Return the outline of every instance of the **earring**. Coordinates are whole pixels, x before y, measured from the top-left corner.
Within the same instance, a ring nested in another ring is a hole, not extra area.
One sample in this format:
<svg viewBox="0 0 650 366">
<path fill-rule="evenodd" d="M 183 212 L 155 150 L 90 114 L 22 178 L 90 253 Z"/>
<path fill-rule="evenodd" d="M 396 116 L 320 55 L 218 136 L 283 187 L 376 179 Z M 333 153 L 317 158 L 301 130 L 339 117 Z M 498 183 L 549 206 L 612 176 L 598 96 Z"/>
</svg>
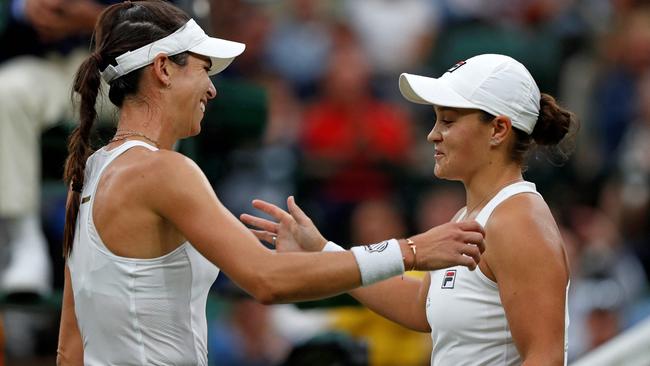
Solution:
<svg viewBox="0 0 650 366">
<path fill-rule="evenodd" d="M 493 138 L 493 139 L 490 140 L 490 145 L 494 146 L 498 145 L 498 141 L 497 140 Z"/>
</svg>

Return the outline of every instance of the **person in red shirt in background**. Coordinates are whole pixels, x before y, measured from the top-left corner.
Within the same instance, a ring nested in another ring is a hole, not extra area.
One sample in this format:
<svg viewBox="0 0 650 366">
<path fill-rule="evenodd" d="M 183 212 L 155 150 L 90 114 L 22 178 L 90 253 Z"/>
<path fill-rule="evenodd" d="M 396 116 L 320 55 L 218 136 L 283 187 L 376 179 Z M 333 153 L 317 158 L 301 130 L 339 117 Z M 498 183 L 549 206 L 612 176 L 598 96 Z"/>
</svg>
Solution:
<svg viewBox="0 0 650 366">
<path fill-rule="evenodd" d="M 319 222 L 327 223 L 332 229 L 324 228 L 332 237 L 339 238 L 347 233 L 350 213 L 359 202 L 387 197 L 395 191 L 395 179 L 400 167 L 409 156 L 409 149 L 412 144 L 411 125 L 406 115 L 397 105 L 381 100 L 372 93 L 371 82 L 371 69 L 366 57 L 357 43 L 345 29 L 339 28 L 335 36 L 335 46 L 330 58 L 327 73 L 322 83 L 320 96 L 305 112 L 300 141 L 304 160 L 303 169 L 305 182 L 302 186 L 311 203 L 317 205 L 325 216 Z"/>
</svg>

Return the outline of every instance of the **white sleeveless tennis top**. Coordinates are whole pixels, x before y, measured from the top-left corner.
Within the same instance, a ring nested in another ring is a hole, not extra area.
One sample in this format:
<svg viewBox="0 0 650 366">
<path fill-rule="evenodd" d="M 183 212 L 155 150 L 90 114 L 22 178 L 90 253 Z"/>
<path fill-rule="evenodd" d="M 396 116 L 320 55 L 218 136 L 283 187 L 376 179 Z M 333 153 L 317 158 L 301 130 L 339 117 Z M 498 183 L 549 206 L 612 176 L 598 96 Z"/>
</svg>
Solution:
<svg viewBox="0 0 650 366">
<path fill-rule="evenodd" d="M 96 187 L 105 168 L 118 156 L 134 146 L 142 146 L 153 151 L 157 149 L 141 141 L 128 141 L 113 150 L 100 149 L 87 159 L 85 179 L 72 252 L 67 261 L 71 276 L 77 321 L 83 341 L 85 365 L 207 365 L 207 343 L 206 302 L 209 289 L 219 273 L 219 269 L 206 259 L 186 241 L 172 252 L 154 259 L 136 259 L 117 256 L 109 251 L 98 234 L 93 221 L 92 212 Z"/>
<path fill-rule="evenodd" d="M 473 272 L 463 265 L 430 272 L 431 282 L 426 301 L 426 315 L 431 328 L 433 347 L 430 365 L 441 366 L 507 366 L 520 365 L 522 361 L 514 343 L 499 294 L 498 285 L 483 274 L 478 267 Z M 533 183 L 523 181 L 512 184 L 504 188 L 486 204 L 476 217 L 476 221 L 485 227 L 488 220 L 494 209 L 501 203 L 514 195 L 522 193 L 531 193 L 539 195 Z M 565 366 L 566 362 L 568 316 L 567 307 L 565 307 Z M 465 207 L 456 221 L 464 219 L 467 213 Z"/>
</svg>

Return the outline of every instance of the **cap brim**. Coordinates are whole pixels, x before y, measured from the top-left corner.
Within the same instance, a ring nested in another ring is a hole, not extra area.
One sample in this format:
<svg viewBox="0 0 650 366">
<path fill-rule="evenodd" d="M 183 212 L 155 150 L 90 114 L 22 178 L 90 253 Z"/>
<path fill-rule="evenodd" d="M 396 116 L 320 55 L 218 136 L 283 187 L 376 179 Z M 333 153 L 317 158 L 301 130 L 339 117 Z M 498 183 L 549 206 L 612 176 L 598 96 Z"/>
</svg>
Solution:
<svg viewBox="0 0 650 366">
<path fill-rule="evenodd" d="M 212 37 L 208 37 L 197 45 L 188 50 L 188 51 L 211 58 L 212 65 L 209 71 L 209 75 L 213 75 L 222 71 L 238 56 L 245 50 L 245 44 Z"/>
<path fill-rule="evenodd" d="M 451 88 L 445 80 L 404 73 L 400 75 L 399 84 L 400 91 L 405 98 L 412 102 L 420 104 L 429 104 L 439 106 L 461 108 L 480 108 L 467 100 Z"/>
</svg>

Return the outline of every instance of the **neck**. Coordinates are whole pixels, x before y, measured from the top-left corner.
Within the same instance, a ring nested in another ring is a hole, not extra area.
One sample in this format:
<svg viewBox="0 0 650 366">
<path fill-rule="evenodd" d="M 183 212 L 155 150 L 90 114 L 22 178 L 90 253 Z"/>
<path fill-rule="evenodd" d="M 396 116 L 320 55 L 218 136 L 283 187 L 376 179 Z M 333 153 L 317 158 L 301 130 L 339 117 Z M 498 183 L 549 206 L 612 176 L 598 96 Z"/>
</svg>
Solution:
<svg viewBox="0 0 650 366">
<path fill-rule="evenodd" d="M 470 214 L 469 210 L 476 212 L 480 209 L 503 188 L 515 182 L 523 180 L 521 167 L 515 164 L 511 164 L 506 166 L 502 166 L 479 173 L 475 175 L 469 180 L 463 182 L 465 186 L 467 200 L 466 205 L 468 209 L 468 214 Z"/>
<path fill-rule="evenodd" d="M 127 138 L 150 140 L 157 142 L 159 148 L 164 149 L 171 149 L 178 139 L 174 137 L 172 131 L 165 126 L 172 126 L 171 121 L 167 120 L 164 113 L 162 113 L 162 109 L 148 102 L 139 102 L 131 101 L 125 103 L 121 109 L 117 130 L 119 135 L 121 131 L 128 132 L 137 132 L 147 137 L 145 138 L 134 134 Z"/>
</svg>

